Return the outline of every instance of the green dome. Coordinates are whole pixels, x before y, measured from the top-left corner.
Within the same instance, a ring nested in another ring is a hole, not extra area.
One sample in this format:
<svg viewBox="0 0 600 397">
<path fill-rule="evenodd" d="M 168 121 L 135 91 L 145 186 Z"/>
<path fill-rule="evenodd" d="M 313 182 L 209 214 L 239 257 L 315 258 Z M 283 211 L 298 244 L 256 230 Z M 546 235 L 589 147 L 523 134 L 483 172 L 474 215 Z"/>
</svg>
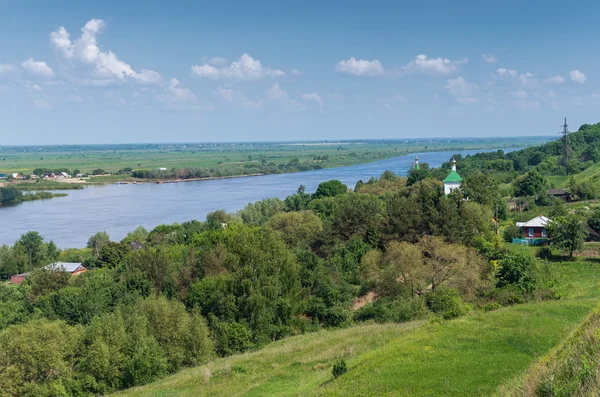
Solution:
<svg viewBox="0 0 600 397">
<path fill-rule="evenodd" d="M 452 170 L 447 177 L 443 182 L 445 183 L 460 182 L 462 181 L 462 179 L 459 174 L 456 171 Z"/>
</svg>

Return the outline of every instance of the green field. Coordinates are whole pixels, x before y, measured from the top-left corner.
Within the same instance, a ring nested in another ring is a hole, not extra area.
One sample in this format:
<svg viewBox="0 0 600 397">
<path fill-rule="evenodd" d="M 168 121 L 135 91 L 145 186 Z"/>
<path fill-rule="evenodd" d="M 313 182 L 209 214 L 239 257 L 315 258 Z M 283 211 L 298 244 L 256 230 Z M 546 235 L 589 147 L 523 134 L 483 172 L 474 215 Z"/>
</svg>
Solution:
<svg viewBox="0 0 600 397">
<path fill-rule="evenodd" d="M 325 331 L 294 337 L 273 343 L 256 352 L 214 360 L 206 366 L 188 369 L 155 383 L 121 392 L 118 396 L 159 396 L 236 395 L 253 396 L 278 395 L 322 395 L 345 396 L 385 395 L 440 396 L 489 395 L 510 390 L 511 381 L 521 375 L 529 366 L 568 336 L 600 301 L 598 282 L 600 275 L 600 265 L 592 261 L 552 263 L 552 273 L 557 275 L 563 299 L 512 306 L 487 313 L 476 311 L 460 319 L 442 323 L 414 322 L 402 324 L 366 325 L 341 330 Z M 348 362 L 349 371 L 334 381 L 331 372 L 332 364 L 340 357 L 345 357 Z"/>
<path fill-rule="evenodd" d="M 65 168 L 72 170 L 77 169 L 86 174 L 95 169 L 102 169 L 108 172 L 116 172 L 124 168 L 141 169 L 155 169 L 160 168 L 177 169 L 186 167 L 215 168 L 226 170 L 242 166 L 247 163 L 270 162 L 277 164 L 286 164 L 291 160 L 297 158 L 303 163 L 316 163 L 324 167 L 331 167 L 356 164 L 404 155 L 411 152 L 497 148 L 523 147 L 541 144 L 549 139 L 541 137 L 524 138 L 431 139 L 423 140 L 376 140 L 325 142 L 285 143 L 232 143 L 210 144 L 163 144 L 111 145 L 19 147 L 0 147 L 0 173 L 30 173 L 36 168 L 60 169 Z"/>
</svg>

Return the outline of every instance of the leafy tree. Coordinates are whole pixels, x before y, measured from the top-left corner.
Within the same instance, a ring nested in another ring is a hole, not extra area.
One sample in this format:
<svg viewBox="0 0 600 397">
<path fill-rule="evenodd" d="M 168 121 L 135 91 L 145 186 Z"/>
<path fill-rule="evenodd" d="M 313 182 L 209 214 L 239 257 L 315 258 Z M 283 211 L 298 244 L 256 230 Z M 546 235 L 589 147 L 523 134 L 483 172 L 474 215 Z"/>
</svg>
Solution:
<svg viewBox="0 0 600 397">
<path fill-rule="evenodd" d="M 383 204 L 378 198 L 372 195 L 360 193 L 349 193 L 336 199 L 336 205 L 331 216 L 331 228 L 334 233 L 341 236 L 345 239 L 349 239 L 355 235 L 363 237 L 367 230 L 377 228 L 382 220 Z"/>
<path fill-rule="evenodd" d="M 411 186 L 418 182 L 431 177 L 431 171 L 429 167 L 429 164 L 425 163 L 421 163 L 418 169 L 411 168 L 408 173 L 407 177 L 407 181 L 406 185 Z"/>
<path fill-rule="evenodd" d="M 313 241 L 323 229 L 322 220 L 311 211 L 301 211 L 295 212 L 279 213 L 270 218 L 267 224 L 272 228 L 280 233 L 282 238 L 288 245 L 293 247 Z"/>
<path fill-rule="evenodd" d="M 252 226 L 260 226 L 267 222 L 270 217 L 285 210 L 285 203 L 281 200 L 277 198 L 272 199 L 266 199 L 258 201 L 254 203 L 250 203 L 242 210 L 238 211 L 237 216 L 241 218 L 245 224 Z"/>
<path fill-rule="evenodd" d="M 148 237 L 149 233 L 143 226 L 140 226 L 134 230 L 133 231 L 128 233 L 126 237 L 121 241 L 125 243 L 138 242 L 142 242 L 146 241 L 147 237 Z"/>
<path fill-rule="evenodd" d="M 31 300 L 37 297 L 59 289 L 65 287 L 68 283 L 71 277 L 71 274 L 59 268 L 55 268 L 49 269 L 43 267 L 32 272 L 32 274 L 28 277 L 27 282 L 30 288 L 28 294 Z"/>
<path fill-rule="evenodd" d="M 5 395 L 24 396 L 53 395 L 72 395 L 65 387 L 72 375 L 74 362 L 81 345 L 81 329 L 77 327 L 71 327 L 62 322 L 53 322 L 42 319 L 29 321 L 30 322 L 9 327 L 0 333 L 0 369 L 0 389 Z"/>
<path fill-rule="evenodd" d="M 312 195 L 305 193 L 305 185 L 300 185 L 295 194 L 287 197 L 285 200 L 286 211 L 300 211 L 308 209 L 308 205 L 312 198 Z"/>
<path fill-rule="evenodd" d="M 22 235 L 19 240 L 14 245 L 22 247 L 29 260 L 29 269 L 37 268 L 43 265 L 46 259 L 46 254 L 47 250 L 44 248 L 43 237 L 39 233 L 34 231 L 30 231 Z"/>
<path fill-rule="evenodd" d="M 497 181 L 489 175 L 479 172 L 470 175 L 463 180 L 462 184 L 462 188 L 466 197 L 473 201 L 483 205 L 492 206 L 495 202 L 499 194 L 498 185 Z"/>
<path fill-rule="evenodd" d="M 536 170 L 533 170 L 516 179 L 513 185 L 514 191 L 516 196 L 539 196 L 545 194 L 548 186 L 548 182 L 541 173 Z"/>
<path fill-rule="evenodd" d="M 110 268 L 114 268 L 118 266 L 123 262 L 129 251 L 128 247 L 124 243 L 110 242 L 110 241 L 102 245 L 97 261 L 98 266 L 103 267 Z"/>
<path fill-rule="evenodd" d="M 504 229 L 503 234 L 503 239 L 505 242 L 512 243 L 512 240 L 516 238 L 521 238 L 522 236 L 522 230 L 515 225 L 511 224 Z"/>
<path fill-rule="evenodd" d="M 347 186 L 338 180 L 331 180 L 329 181 L 320 183 L 317 188 L 315 195 L 314 193 L 315 198 L 332 197 L 346 193 L 348 190 Z"/>
<path fill-rule="evenodd" d="M 90 237 L 88 240 L 87 245 L 88 248 L 92 248 L 94 252 L 94 257 L 98 257 L 103 246 L 110 242 L 110 236 L 104 231 L 98 232 Z"/>
<path fill-rule="evenodd" d="M 503 258 L 500 262 L 500 267 L 497 274 L 497 287 L 502 288 L 508 286 L 514 286 L 523 292 L 531 293 L 536 289 L 538 274 L 537 265 L 535 259 L 528 255 L 517 253 L 510 253 Z"/>
<path fill-rule="evenodd" d="M 552 245 L 562 250 L 569 252 L 569 256 L 572 257 L 574 252 L 579 251 L 582 247 L 588 235 L 586 219 L 580 214 L 576 213 L 561 217 L 555 218 L 552 222 L 548 224 L 548 229 Z"/>
</svg>

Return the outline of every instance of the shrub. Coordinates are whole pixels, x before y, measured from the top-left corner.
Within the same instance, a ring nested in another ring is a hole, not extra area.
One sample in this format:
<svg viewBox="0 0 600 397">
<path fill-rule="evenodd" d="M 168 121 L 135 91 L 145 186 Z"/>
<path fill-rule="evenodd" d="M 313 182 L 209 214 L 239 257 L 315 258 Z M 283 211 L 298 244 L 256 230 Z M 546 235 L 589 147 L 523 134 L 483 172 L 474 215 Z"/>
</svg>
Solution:
<svg viewBox="0 0 600 397">
<path fill-rule="evenodd" d="M 496 310 L 502 307 L 502 306 L 500 303 L 496 302 L 491 302 L 487 303 L 482 306 L 482 310 L 485 312 Z"/>
<path fill-rule="evenodd" d="M 551 259 L 553 255 L 551 249 L 548 247 L 541 247 L 536 250 L 536 257 L 546 260 Z"/>
<path fill-rule="evenodd" d="M 538 275 L 537 274 L 537 265 L 535 259 L 527 255 L 513 253 L 508 255 L 500 261 L 500 268 L 497 275 L 497 286 L 501 288 L 509 285 L 513 285 L 523 292 L 530 293 L 536 289 Z"/>
<path fill-rule="evenodd" d="M 346 359 L 340 358 L 334 364 L 332 370 L 332 374 L 336 379 L 347 372 L 347 364 L 345 360 Z"/>
<path fill-rule="evenodd" d="M 460 296 L 457 291 L 446 287 L 442 287 L 426 295 L 427 305 L 431 311 L 445 319 L 451 319 L 459 317 L 466 313 L 466 308 Z"/>
<path fill-rule="evenodd" d="M 522 233 L 521 230 L 514 225 L 509 225 L 511 226 L 506 227 L 503 232 L 503 238 L 505 242 L 507 242 L 511 243 L 513 239 L 514 238 L 518 238 L 522 237 Z"/>
</svg>

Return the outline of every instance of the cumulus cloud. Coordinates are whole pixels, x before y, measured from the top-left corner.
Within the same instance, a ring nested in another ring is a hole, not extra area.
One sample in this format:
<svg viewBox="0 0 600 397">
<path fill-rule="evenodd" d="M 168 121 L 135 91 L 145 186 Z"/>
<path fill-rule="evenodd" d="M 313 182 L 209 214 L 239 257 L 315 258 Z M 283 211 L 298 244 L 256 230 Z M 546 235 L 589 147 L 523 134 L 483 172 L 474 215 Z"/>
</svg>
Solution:
<svg viewBox="0 0 600 397">
<path fill-rule="evenodd" d="M 275 101 L 282 100 L 286 100 L 287 98 L 287 93 L 285 90 L 281 89 L 278 83 L 277 83 L 265 91 L 266 99 Z"/>
<path fill-rule="evenodd" d="M 323 100 L 319 94 L 320 93 L 314 92 L 312 93 L 308 93 L 300 95 L 302 99 L 306 101 L 315 101 L 315 102 L 321 109 L 324 105 L 324 104 Z"/>
<path fill-rule="evenodd" d="M 216 96 L 229 103 L 232 103 L 234 99 L 234 90 L 225 88 L 221 86 L 218 86 L 216 90 L 212 93 Z"/>
<path fill-rule="evenodd" d="M 207 63 L 211 65 L 220 66 L 227 64 L 227 59 L 220 57 L 216 56 L 218 57 L 213 57 L 209 58 L 205 57 L 203 58 L 203 62 Z"/>
<path fill-rule="evenodd" d="M 523 85 L 532 86 L 536 84 L 537 80 L 532 73 L 528 72 L 519 75 L 519 80 Z"/>
<path fill-rule="evenodd" d="M 297 77 L 302 75 L 302 72 L 296 69 L 292 69 L 290 72 L 290 74 Z"/>
<path fill-rule="evenodd" d="M 249 54 L 246 53 L 241 56 L 239 60 L 232 62 L 229 66 L 217 67 L 206 63 L 202 65 L 194 65 L 190 68 L 194 74 L 201 77 L 216 80 L 227 80 L 242 81 L 257 80 L 269 77 L 275 77 L 284 76 L 285 74 L 282 70 L 263 67 L 260 61 L 251 57 Z"/>
<path fill-rule="evenodd" d="M 97 37 L 104 29 L 106 25 L 102 19 L 90 19 L 81 30 L 81 37 L 72 41 L 68 31 L 62 26 L 50 34 L 50 40 L 54 47 L 67 59 L 83 63 L 94 67 L 94 71 L 97 78 L 107 80 L 116 79 L 120 81 L 127 79 L 144 84 L 156 84 L 161 82 L 162 78 L 160 74 L 151 70 L 143 69 L 137 73 L 129 64 L 119 59 L 117 55 L 111 51 L 104 51 L 100 49 L 97 41 Z"/>
<path fill-rule="evenodd" d="M 186 88 L 180 86 L 180 82 L 176 79 L 172 78 L 167 89 L 168 94 L 167 99 L 171 102 L 196 102 L 196 95 Z"/>
<path fill-rule="evenodd" d="M 347 60 L 343 60 L 338 62 L 335 69 L 339 72 L 356 76 L 380 76 L 385 74 L 383 67 L 379 60 L 374 60 L 372 61 L 360 59 L 358 60 L 352 57 Z"/>
<path fill-rule="evenodd" d="M 497 74 L 501 77 L 515 77 L 517 76 L 517 72 L 514 70 L 502 68 L 498 68 L 500 69 L 497 69 Z"/>
<path fill-rule="evenodd" d="M 478 90 L 477 85 L 472 83 L 467 82 L 463 77 L 459 77 L 447 80 L 447 85 L 446 83 L 445 88 L 449 95 L 457 97 L 468 97 L 474 95 Z"/>
<path fill-rule="evenodd" d="M 557 76 L 553 76 L 546 79 L 545 80 L 546 83 L 557 84 L 561 84 L 565 82 L 565 78 L 559 75 L 555 75 Z"/>
<path fill-rule="evenodd" d="M 582 84 L 586 81 L 587 77 L 586 78 L 585 74 L 578 70 L 573 70 L 569 72 L 569 76 L 571 80 L 577 83 Z"/>
<path fill-rule="evenodd" d="M 55 75 L 54 71 L 43 61 L 35 61 L 32 57 L 21 63 L 22 68 L 28 73 L 32 75 L 41 77 L 47 79 L 52 79 Z"/>
<path fill-rule="evenodd" d="M 497 57 L 491 54 L 483 54 L 482 56 L 484 60 L 488 63 L 493 64 L 497 63 Z"/>
<path fill-rule="evenodd" d="M 403 70 L 408 73 L 417 73 L 440 74 L 450 74 L 455 72 L 459 65 L 469 62 L 466 58 L 459 61 L 452 61 L 446 58 L 430 58 L 423 54 L 415 56 L 417 57 L 403 68 Z"/>
</svg>

